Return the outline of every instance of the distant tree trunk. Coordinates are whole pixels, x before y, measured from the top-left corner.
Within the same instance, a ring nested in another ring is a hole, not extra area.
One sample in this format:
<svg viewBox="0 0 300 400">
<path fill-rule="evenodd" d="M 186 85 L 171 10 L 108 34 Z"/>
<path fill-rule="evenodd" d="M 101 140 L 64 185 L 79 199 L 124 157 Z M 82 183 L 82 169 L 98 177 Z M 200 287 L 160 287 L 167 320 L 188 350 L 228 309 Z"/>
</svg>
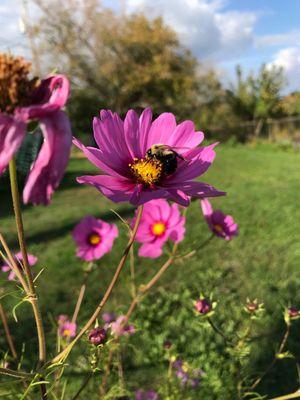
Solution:
<svg viewBox="0 0 300 400">
<path fill-rule="evenodd" d="M 255 123 L 254 134 L 254 135 L 256 138 L 260 136 L 263 125 L 263 121 L 264 122 L 262 118 L 260 119 Z"/>
</svg>

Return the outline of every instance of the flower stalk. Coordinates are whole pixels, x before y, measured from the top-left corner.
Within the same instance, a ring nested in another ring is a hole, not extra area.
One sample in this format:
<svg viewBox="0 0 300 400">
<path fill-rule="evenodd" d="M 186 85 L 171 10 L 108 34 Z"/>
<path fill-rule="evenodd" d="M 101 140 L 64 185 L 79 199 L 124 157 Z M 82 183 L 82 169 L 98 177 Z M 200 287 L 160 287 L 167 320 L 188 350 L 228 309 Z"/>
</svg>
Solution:
<svg viewBox="0 0 300 400">
<path fill-rule="evenodd" d="M 6 314 L 4 309 L 1 303 L 0 304 L 0 317 L 3 324 L 4 329 L 7 341 L 12 355 L 15 360 L 17 359 L 17 353 L 15 348 L 14 343 L 9 327 L 7 320 Z"/>
<path fill-rule="evenodd" d="M 15 161 L 13 158 L 9 163 L 9 171 L 11 187 L 11 191 L 16 224 L 17 228 L 18 239 L 22 255 L 23 261 L 24 272 L 26 277 L 28 286 L 27 289 L 28 300 L 29 300 L 32 306 L 37 329 L 39 348 L 39 360 L 41 365 L 45 364 L 46 358 L 46 348 L 44 330 L 36 292 L 32 275 L 28 260 L 25 239 L 23 223 L 21 211 L 19 192 L 18 188 L 16 166 Z"/>
</svg>

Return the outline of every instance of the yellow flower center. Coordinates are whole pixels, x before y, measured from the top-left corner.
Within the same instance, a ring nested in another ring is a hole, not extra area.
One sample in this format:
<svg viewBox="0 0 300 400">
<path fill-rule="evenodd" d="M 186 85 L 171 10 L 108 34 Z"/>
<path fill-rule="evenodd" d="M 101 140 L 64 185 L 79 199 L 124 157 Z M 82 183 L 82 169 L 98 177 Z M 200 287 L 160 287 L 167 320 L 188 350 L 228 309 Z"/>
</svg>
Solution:
<svg viewBox="0 0 300 400">
<path fill-rule="evenodd" d="M 155 158 L 147 159 L 138 159 L 134 158 L 134 163 L 128 164 L 137 182 L 142 184 L 146 186 L 151 186 L 158 183 L 162 175 L 163 170 L 163 166 L 162 162 Z"/>
<path fill-rule="evenodd" d="M 161 222 L 157 222 L 152 225 L 152 233 L 156 236 L 160 236 L 164 234 L 166 230 L 166 226 L 165 223 Z"/>
<path fill-rule="evenodd" d="M 101 242 L 101 238 L 97 233 L 93 233 L 89 236 L 88 240 L 89 244 L 93 245 L 94 246 L 95 246 Z"/>
<path fill-rule="evenodd" d="M 214 228 L 217 232 L 221 233 L 223 230 L 222 226 L 218 224 L 214 224 Z"/>
<path fill-rule="evenodd" d="M 70 329 L 65 329 L 63 332 L 63 336 L 68 337 L 72 334 L 71 333 Z"/>
</svg>

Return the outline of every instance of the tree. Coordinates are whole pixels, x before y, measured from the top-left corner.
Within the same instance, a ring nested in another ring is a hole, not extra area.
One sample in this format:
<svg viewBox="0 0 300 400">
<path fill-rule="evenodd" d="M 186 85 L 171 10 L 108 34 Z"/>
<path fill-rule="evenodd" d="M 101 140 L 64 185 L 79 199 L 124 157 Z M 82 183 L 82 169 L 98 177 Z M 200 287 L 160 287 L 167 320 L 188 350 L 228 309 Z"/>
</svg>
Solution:
<svg viewBox="0 0 300 400">
<path fill-rule="evenodd" d="M 165 25 L 161 18 L 149 19 L 143 14 L 121 15 L 100 6 L 96 0 L 67 0 L 63 1 L 51 0 L 51 6 L 47 0 L 32 0 L 40 9 L 41 15 L 35 24 L 42 62 L 46 69 L 58 68 L 60 72 L 65 73 L 71 78 L 73 87 L 70 111 L 76 123 L 75 129 L 83 130 L 90 129 L 90 117 L 98 113 L 100 107 L 110 108 L 122 114 L 130 107 L 137 108 L 152 107 L 155 114 L 169 110 L 175 112 L 179 118 L 187 117 L 197 106 L 198 77 L 197 73 L 198 63 L 188 50 L 181 46 L 174 31 Z"/>
<path fill-rule="evenodd" d="M 227 91 L 227 98 L 234 114 L 239 117 L 241 121 L 250 120 L 254 121 L 254 134 L 256 137 L 260 135 L 264 124 L 269 117 L 276 116 L 281 113 L 280 103 L 281 97 L 280 93 L 284 85 L 285 81 L 282 69 L 274 67 L 270 68 L 263 65 L 256 76 L 252 72 L 244 78 L 241 67 L 238 66 L 236 70 L 237 76 L 237 85 L 232 84 L 230 90 Z"/>
</svg>

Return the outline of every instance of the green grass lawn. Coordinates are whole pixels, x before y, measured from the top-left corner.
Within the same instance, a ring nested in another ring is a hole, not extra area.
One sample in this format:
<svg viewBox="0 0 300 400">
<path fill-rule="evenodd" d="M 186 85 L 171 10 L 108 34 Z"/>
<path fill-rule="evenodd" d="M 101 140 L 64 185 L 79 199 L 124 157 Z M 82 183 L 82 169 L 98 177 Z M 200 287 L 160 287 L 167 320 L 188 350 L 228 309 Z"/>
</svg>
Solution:
<svg viewBox="0 0 300 400">
<path fill-rule="evenodd" d="M 132 360 L 128 360 L 128 380 L 146 384 L 152 375 L 153 359 L 159 355 L 159 346 L 166 337 L 171 336 L 179 351 L 192 360 L 194 352 L 202 363 L 206 362 L 205 350 L 196 337 L 198 331 L 191 320 L 180 320 L 181 302 L 187 291 L 194 299 L 201 290 L 208 294 L 211 290 L 219 303 L 217 319 L 224 328 L 233 329 L 229 322 L 235 319 L 247 297 L 257 298 L 265 303 L 266 313 L 264 331 L 268 333 L 251 358 L 251 362 L 259 368 L 266 366 L 275 350 L 282 333 L 282 306 L 290 303 L 300 306 L 299 280 L 300 276 L 300 207 L 300 154 L 271 150 L 267 148 L 231 147 L 223 145 L 218 148 L 216 161 L 205 176 L 203 180 L 228 193 L 226 197 L 213 200 L 214 206 L 233 215 L 239 225 L 239 236 L 229 243 L 216 238 L 201 253 L 185 262 L 171 267 L 136 315 L 140 329 L 133 340 L 136 347 L 140 346 Z M 55 194 L 51 205 L 47 207 L 24 207 L 24 221 L 29 251 L 40 259 L 36 270 L 45 269 L 39 280 L 39 291 L 43 314 L 47 321 L 48 338 L 54 335 L 51 320 L 61 313 L 72 314 L 78 291 L 82 281 L 81 263 L 75 256 L 75 248 L 71 235 L 72 228 L 83 216 L 92 215 L 118 224 L 120 236 L 116 241 L 113 252 L 99 261 L 99 268 L 93 273 L 79 318 L 79 322 L 84 322 L 99 300 L 112 275 L 126 241 L 125 229 L 111 209 L 115 210 L 125 218 L 132 217 L 133 208 L 126 204 L 117 205 L 110 202 L 93 188 L 77 184 L 75 177 L 95 171 L 89 162 L 83 159 L 71 159 L 61 187 Z M 293 390 L 297 387 L 295 368 L 290 361 L 282 361 L 260 387 L 261 392 L 276 395 Z M 188 208 L 186 236 L 180 247 L 185 252 L 200 244 L 210 234 L 202 217 L 198 200 Z M 13 248 L 17 250 L 16 234 L 11 205 L 5 205 L 8 198 L 7 182 L 4 178 L 0 183 L 0 229 Z M 25 341 L 28 352 L 35 347 L 34 327 L 28 306 L 23 305 L 17 310 L 19 325 L 11 322 L 15 336 Z M 106 310 L 125 310 L 130 301 L 130 283 L 129 268 L 125 268 Z M 163 256 L 160 260 L 137 260 L 137 281 L 141 283 L 165 261 Z M 227 398 L 221 389 L 223 379 L 229 380 L 220 364 L 209 378 L 218 388 L 207 393 L 205 399 Z M 296 321 L 289 344 L 296 356 L 300 358 L 299 325 Z M 207 351 L 218 351 L 213 344 L 214 336 L 208 336 L 210 341 L 206 346 Z M 54 344 L 48 346 L 49 353 L 54 353 Z M 8 291 L 14 287 L 10 284 L 4 284 Z M 159 294 L 166 300 L 159 304 Z M 7 309 L 11 304 L 11 300 L 5 300 Z M 2 337 L 0 344 L 5 345 Z"/>
</svg>

